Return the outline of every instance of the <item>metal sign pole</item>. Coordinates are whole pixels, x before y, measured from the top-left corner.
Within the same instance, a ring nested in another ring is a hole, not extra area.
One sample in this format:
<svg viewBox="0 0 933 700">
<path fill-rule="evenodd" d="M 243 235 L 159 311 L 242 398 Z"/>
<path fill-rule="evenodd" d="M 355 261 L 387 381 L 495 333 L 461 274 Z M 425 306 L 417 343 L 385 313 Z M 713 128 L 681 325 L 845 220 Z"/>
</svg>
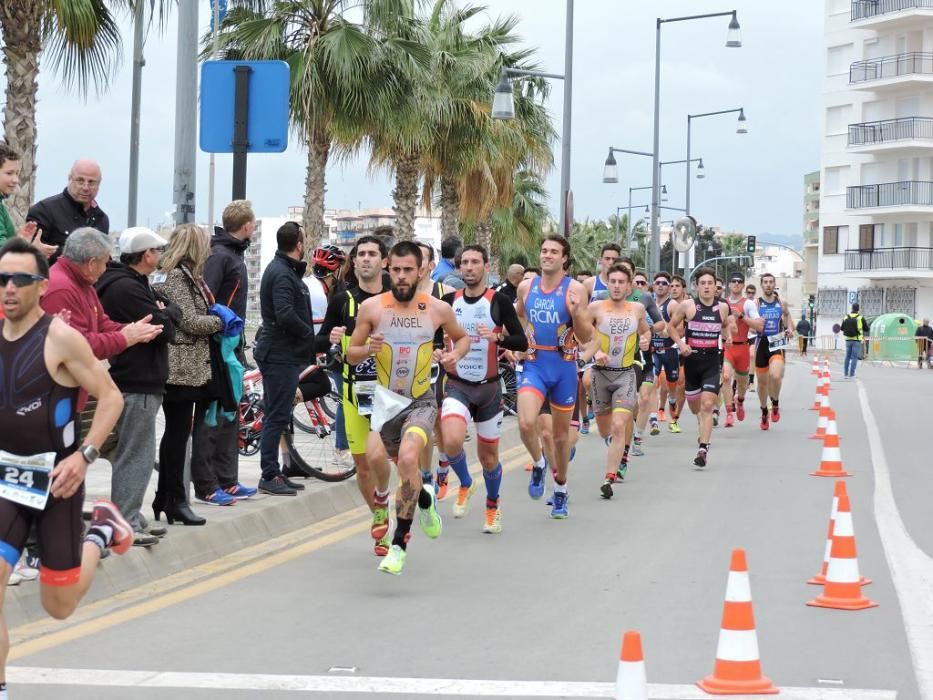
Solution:
<svg viewBox="0 0 933 700">
<path fill-rule="evenodd" d="M 235 78 L 234 115 L 233 158 L 232 199 L 237 200 L 246 198 L 247 154 L 248 150 L 249 85 L 252 68 L 245 65 L 238 65 L 234 68 Z"/>
</svg>

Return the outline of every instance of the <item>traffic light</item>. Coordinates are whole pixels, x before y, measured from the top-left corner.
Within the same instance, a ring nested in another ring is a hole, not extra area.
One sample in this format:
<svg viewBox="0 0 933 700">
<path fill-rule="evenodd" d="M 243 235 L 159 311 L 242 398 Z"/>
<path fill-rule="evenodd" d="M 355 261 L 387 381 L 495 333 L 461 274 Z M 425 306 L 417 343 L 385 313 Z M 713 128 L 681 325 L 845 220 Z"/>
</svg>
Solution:
<svg viewBox="0 0 933 700">
<path fill-rule="evenodd" d="M 808 308 L 812 311 L 815 307 L 815 303 L 816 299 L 814 294 L 810 294 L 808 298 Z"/>
<path fill-rule="evenodd" d="M 748 253 L 754 254 L 756 250 L 756 236 L 751 235 L 747 237 L 747 245 L 746 249 Z"/>
</svg>

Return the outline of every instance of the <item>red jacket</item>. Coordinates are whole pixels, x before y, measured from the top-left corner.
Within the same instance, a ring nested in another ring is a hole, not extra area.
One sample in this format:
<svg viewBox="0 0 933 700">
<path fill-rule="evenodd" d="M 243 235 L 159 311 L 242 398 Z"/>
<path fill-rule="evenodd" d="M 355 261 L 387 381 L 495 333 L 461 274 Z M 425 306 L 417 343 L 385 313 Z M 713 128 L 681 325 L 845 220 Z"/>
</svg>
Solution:
<svg viewBox="0 0 933 700">
<path fill-rule="evenodd" d="M 44 311 L 51 314 L 56 314 L 64 310 L 70 312 L 69 325 L 79 331 L 88 341 L 95 356 L 103 361 L 124 351 L 127 347 L 127 342 L 121 331 L 125 324 L 117 323 L 111 320 L 104 311 L 94 286 L 82 276 L 76 265 L 64 257 L 60 257 L 50 268 L 48 290 L 39 302 Z"/>
</svg>

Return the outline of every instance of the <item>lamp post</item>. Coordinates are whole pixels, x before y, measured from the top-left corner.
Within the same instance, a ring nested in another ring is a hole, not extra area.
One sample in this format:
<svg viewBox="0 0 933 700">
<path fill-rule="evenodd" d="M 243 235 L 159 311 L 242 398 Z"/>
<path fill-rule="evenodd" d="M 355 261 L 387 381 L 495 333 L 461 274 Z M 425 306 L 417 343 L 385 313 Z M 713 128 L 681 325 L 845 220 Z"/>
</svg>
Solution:
<svg viewBox="0 0 933 700">
<path fill-rule="evenodd" d="M 628 188 L 628 220 L 627 243 L 626 248 L 630 248 L 631 235 L 633 227 L 632 223 L 631 212 L 633 207 L 632 203 L 632 192 L 652 189 L 652 186 L 647 186 L 643 187 L 632 187 Z M 667 195 L 666 186 L 662 186 L 662 195 Z"/>
<path fill-rule="evenodd" d="M 574 0 L 566 0 L 565 45 L 565 70 L 563 75 L 504 68 L 494 95 L 492 114 L 493 119 L 514 119 L 514 106 L 512 89 L 507 76 L 527 76 L 542 77 L 564 81 L 563 110 L 561 173 L 560 218 L 562 230 L 568 236 L 572 226 L 572 221 L 568 221 L 568 213 L 567 208 L 570 191 L 571 137 L 572 77 Z"/>
<path fill-rule="evenodd" d="M 660 144 L 659 122 L 660 118 L 660 68 L 661 46 L 661 29 L 663 24 L 677 22 L 727 16 L 731 17 L 728 27 L 726 48 L 737 48 L 741 46 L 740 27 L 737 18 L 737 12 L 733 10 L 726 12 L 712 13 L 671 18 L 656 18 L 656 54 L 654 96 L 653 162 L 652 217 L 652 228 L 651 233 L 653 242 L 652 257 L 650 271 L 655 272 L 660 269 L 660 248 L 658 244 L 660 237 L 660 231 L 658 226 L 660 197 L 659 192 L 659 161 L 658 156 Z"/>
</svg>

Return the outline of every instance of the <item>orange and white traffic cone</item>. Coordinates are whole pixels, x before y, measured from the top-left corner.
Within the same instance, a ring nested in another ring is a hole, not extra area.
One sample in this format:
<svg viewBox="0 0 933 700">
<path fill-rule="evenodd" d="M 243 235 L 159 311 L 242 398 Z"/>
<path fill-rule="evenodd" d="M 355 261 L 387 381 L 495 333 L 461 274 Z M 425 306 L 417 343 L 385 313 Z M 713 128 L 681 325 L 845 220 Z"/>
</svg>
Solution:
<svg viewBox="0 0 933 700">
<path fill-rule="evenodd" d="M 841 457 L 840 442 L 833 409 L 829 408 L 826 432 L 824 440 L 820 466 L 818 470 L 809 474 L 814 476 L 825 477 L 847 477 L 852 475 L 844 471 Z"/>
<path fill-rule="evenodd" d="M 811 370 L 811 374 L 815 376 L 820 376 L 821 371 L 820 370 L 820 363 L 819 359 L 815 357 L 813 360 L 813 365 Z"/>
<path fill-rule="evenodd" d="M 829 414 L 831 410 L 828 395 L 824 394 L 820 396 L 821 404 L 816 431 L 813 435 L 809 436 L 809 439 L 817 439 L 824 440 L 829 418 Z"/>
<path fill-rule="evenodd" d="M 854 530 L 849 497 L 844 493 L 839 496 L 838 507 L 834 523 L 832 544 L 823 593 L 813 600 L 807 602 L 807 606 L 812 606 L 846 610 L 859 610 L 877 606 L 879 604 L 863 596 L 861 590 L 862 585 L 858 567 Z"/>
<path fill-rule="evenodd" d="M 831 389 L 831 373 L 829 367 L 829 363 L 827 360 L 823 373 L 823 385 L 822 389 L 824 393 L 828 395 Z"/>
<path fill-rule="evenodd" d="M 736 548 L 732 553 L 715 664 L 714 673 L 697 682 L 698 687 L 707 693 L 732 695 L 747 694 L 775 694 L 779 692 L 769 678 L 762 676 L 745 550 Z"/>
<path fill-rule="evenodd" d="M 832 498 L 831 512 L 828 529 L 827 538 L 824 550 L 824 558 L 820 573 L 806 581 L 812 585 L 825 585 L 826 581 L 826 574 L 831 553 L 834 524 L 838 508 L 838 503 L 840 495 L 847 495 L 845 481 L 840 479 L 835 482 L 833 500 Z M 860 580 L 862 585 L 869 585 L 872 581 L 862 576 Z"/>
<path fill-rule="evenodd" d="M 640 634 L 636 631 L 626 631 L 623 636 L 619 665 L 617 673 L 615 692 L 613 696 L 615 700 L 648 700 L 646 669 L 642 649 Z"/>
<path fill-rule="evenodd" d="M 819 411 L 821 404 L 821 398 L 824 392 L 823 393 L 824 378 L 822 372 L 817 377 L 816 393 L 814 403 L 809 409 Z"/>
</svg>

